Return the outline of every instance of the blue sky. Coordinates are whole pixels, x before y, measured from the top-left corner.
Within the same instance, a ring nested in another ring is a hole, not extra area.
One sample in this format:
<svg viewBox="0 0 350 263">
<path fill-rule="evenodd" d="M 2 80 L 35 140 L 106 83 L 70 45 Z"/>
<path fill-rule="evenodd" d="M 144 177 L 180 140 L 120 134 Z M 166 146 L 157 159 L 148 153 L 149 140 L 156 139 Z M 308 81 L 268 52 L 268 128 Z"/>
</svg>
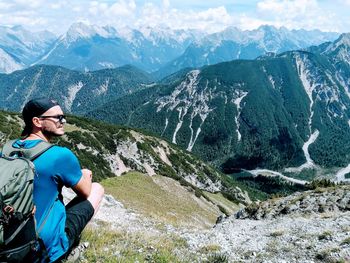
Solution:
<svg viewBox="0 0 350 263">
<path fill-rule="evenodd" d="M 235 26 L 242 29 L 253 29 L 265 24 L 273 25 L 277 27 L 285 26 L 290 29 L 319 29 L 325 31 L 350 32 L 350 0 L 252 0 L 211 0 L 207 1 L 183 0 L 106 0 L 99 1 L 93 0 L 57 0 L 53 1 L 41 0 L 0 0 L 0 25 L 12 26 L 20 24 L 33 31 L 48 30 L 58 34 L 64 33 L 73 22 L 83 22 L 94 25 L 112 25 L 118 29 L 127 26 L 132 28 L 163 26 L 179 29 L 192 28 L 204 30 L 208 32 L 214 32 L 222 30 L 228 26 Z"/>
</svg>

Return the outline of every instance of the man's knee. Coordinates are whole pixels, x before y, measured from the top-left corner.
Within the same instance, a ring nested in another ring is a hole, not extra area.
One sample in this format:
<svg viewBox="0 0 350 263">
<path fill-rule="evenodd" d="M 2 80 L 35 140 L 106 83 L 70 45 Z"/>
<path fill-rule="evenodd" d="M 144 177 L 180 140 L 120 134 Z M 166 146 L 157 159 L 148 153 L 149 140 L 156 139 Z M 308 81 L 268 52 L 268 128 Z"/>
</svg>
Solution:
<svg viewBox="0 0 350 263">
<path fill-rule="evenodd" d="M 104 195 L 104 189 L 102 185 L 98 183 L 94 182 L 91 186 L 91 192 L 89 197 L 88 198 L 88 199 L 94 208 L 96 213 L 97 209 L 98 210 L 100 203 Z"/>
<path fill-rule="evenodd" d="M 104 195 L 104 188 L 100 183 L 94 182 L 93 181 L 92 186 L 91 192 L 95 191 L 98 194 L 102 196 Z"/>
</svg>

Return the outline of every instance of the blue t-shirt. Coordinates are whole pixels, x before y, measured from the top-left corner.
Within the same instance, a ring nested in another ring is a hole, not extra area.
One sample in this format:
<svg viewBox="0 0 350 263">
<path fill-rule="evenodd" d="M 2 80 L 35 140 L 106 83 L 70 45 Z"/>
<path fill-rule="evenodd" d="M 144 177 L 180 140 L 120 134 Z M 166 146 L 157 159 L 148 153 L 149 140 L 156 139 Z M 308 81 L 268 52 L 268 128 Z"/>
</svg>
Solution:
<svg viewBox="0 0 350 263">
<path fill-rule="evenodd" d="M 33 197 L 36 208 L 35 217 L 40 237 L 43 241 L 49 254 L 50 260 L 55 261 L 67 251 L 69 246 L 67 236 L 65 232 L 66 213 L 61 192 L 63 186 L 72 187 L 78 183 L 82 175 L 81 168 L 78 160 L 74 154 L 68 149 L 64 147 L 53 146 L 33 161 L 34 163 L 37 175 L 34 180 L 34 188 Z M 32 148 L 42 140 L 18 140 L 12 145 L 16 147 Z"/>
</svg>

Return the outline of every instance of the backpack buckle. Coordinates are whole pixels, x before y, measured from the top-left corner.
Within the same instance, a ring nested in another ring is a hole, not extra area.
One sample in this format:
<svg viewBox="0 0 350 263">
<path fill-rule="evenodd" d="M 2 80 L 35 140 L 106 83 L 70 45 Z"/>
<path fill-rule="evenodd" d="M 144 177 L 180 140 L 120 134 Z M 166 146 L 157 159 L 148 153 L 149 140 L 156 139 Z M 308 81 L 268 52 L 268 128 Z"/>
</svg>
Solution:
<svg viewBox="0 0 350 263">
<path fill-rule="evenodd" d="M 8 214 L 12 214 L 14 212 L 14 208 L 12 206 L 8 205 L 4 207 L 3 210 L 4 212 Z"/>
</svg>

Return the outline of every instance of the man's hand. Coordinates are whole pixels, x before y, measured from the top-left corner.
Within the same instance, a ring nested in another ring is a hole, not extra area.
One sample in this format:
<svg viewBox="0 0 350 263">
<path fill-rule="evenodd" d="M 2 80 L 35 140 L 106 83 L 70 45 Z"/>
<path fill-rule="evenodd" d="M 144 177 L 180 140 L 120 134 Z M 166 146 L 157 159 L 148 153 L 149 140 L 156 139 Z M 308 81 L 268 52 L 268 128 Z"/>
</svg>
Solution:
<svg viewBox="0 0 350 263">
<path fill-rule="evenodd" d="M 92 171 L 88 169 L 83 169 L 81 170 L 84 177 L 88 179 L 92 180 Z"/>
</svg>

